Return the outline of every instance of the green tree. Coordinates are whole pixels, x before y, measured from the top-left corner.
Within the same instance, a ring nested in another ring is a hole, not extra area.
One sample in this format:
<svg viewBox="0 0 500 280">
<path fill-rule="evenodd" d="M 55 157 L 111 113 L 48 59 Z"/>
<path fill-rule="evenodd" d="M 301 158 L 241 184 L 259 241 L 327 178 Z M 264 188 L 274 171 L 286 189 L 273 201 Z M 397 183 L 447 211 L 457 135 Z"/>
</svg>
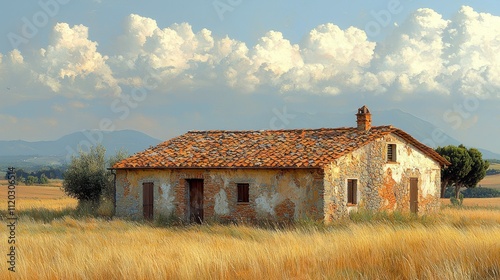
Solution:
<svg viewBox="0 0 500 280">
<path fill-rule="evenodd" d="M 127 157 L 128 153 L 122 150 L 119 151 L 107 161 L 105 155 L 107 150 L 101 145 L 91 147 L 89 152 L 80 151 L 78 156 L 73 157 L 64 175 L 63 188 L 68 195 L 79 199 L 79 207 L 83 209 L 88 209 L 91 213 L 111 217 L 114 212 L 114 174 L 106 168 L 111 166 L 115 163 Z"/>
<path fill-rule="evenodd" d="M 79 202 L 89 202 L 97 205 L 103 189 L 106 185 L 108 180 L 108 176 L 106 168 L 105 149 L 101 144 L 97 146 L 92 146 L 89 152 L 80 151 L 78 156 L 73 156 L 67 170 L 64 175 L 63 188 L 66 194 L 79 200 Z"/>
<path fill-rule="evenodd" d="M 465 147 L 461 145 L 459 146 L 450 145 L 443 147 L 439 147 L 435 150 L 437 152 L 451 163 L 451 165 L 446 167 L 441 170 L 441 198 L 444 198 L 445 191 L 448 186 L 455 186 L 456 188 L 458 182 L 462 180 L 471 170 L 471 159 Z M 459 185 L 458 189 L 454 189 L 457 193 L 461 187 Z"/>
<path fill-rule="evenodd" d="M 489 166 L 489 162 L 482 159 L 482 154 L 477 149 L 473 148 L 468 149 L 462 145 L 456 146 L 451 145 L 444 147 L 438 147 L 436 150 L 438 153 L 449 161 L 451 165 L 443 169 L 441 173 L 441 196 L 443 199 L 445 191 L 448 186 L 453 186 L 455 190 L 455 198 L 459 200 L 460 189 L 464 187 L 468 188 L 472 188 L 476 187 L 478 182 L 483 179 Z"/>
<path fill-rule="evenodd" d="M 42 173 L 40 176 L 39 181 L 40 184 L 47 184 L 49 183 L 48 179 L 46 175 Z"/>
<path fill-rule="evenodd" d="M 38 183 L 38 178 L 34 176 L 29 175 L 25 181 L 25 184 L 28 185 L 34 185 Z"/>
<path fill-rule="evenodd" d="M 489 167 L 489 162 L 482 159 L 482 153 L 478 150 L 474 148 L 470 148 L 467 150 L 471 160 L 471 171 L 460 181 L 457 183 L 462 187 L 471 188 L 475 188 L 480 181 L 486 176 L 486 172 Z"/>
</svg>

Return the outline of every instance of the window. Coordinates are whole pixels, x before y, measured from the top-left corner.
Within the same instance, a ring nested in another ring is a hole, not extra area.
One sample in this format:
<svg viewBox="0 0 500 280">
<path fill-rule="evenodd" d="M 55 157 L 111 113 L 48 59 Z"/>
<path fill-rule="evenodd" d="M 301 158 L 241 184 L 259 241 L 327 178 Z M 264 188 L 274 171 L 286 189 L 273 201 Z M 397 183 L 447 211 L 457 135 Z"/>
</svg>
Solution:
<svg viewBox="0 0 500 280">
<path fill-rule="evenodd" d="M 387 161 L 390 162 L 396 162 L 396 144 L 388 144 L 387 147 Z"/>
<path fill-rule="evenodd" d="M 249 202 L 249 184 L 247 183 L 243 183 L 245 184 L 237 184 L 237 192 L 238 190 L 237 199 L 238 199 L 237 202 L 242 203 Z"/>
<path fill-rule="evenodd" d="M 347 203 L 353 205 L 357 204 L 357 180 L 355 179 L 348 179 L 347 182 Z"/>
</svg>

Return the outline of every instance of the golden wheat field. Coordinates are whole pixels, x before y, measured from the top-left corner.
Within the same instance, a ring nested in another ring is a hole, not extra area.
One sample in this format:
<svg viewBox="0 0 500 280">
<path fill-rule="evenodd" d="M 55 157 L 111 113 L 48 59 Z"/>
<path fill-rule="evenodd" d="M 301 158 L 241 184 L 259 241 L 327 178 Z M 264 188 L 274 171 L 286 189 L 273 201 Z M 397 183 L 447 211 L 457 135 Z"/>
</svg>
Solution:
<svg viewBox="0 0 500 280">
<path fill-rule="evenodd" d="M 61 188 L 62 184 L 62 180 L 52 180 L 49 185 L 32 186 L 18 185 L 16 187 L 16 209 L 20 210 L 23 209 L 35 208 L 58 209 L 62 209 L 68 207 L 76 207 L 78 201 L 65 195 Z M 2 191 L 0 195 L 0 202 L 3 210 L 7 208 L 2 206 L 7 204 L 7 180 L 0 180 L 0 187 Z"/>
<path fill-rule="evenodd" d="M 482 180 L 479 183 L 480 186 L 490 188 L 496 189 L 500 190 L 500 174 L 495 174 L 497 175 L 491 175 L 487 176 Z"/>
<path fill-rule="evenodd" d="M 280 229 L 260 228 L 241 225 L 210 225 L 175 227 L 163 227 L 117 219 L 109 220 L 94 218 L 73 218 L 66 216 L 46 222 L 35 220 L 27 215 L 20 217 L 16 231 L 16 272 L 7 271 L 6 253 L 0 258 L 1 264 L 0 279 L 500 279 L 500 209 L 482 206 L 473 208 L 457 208 L 445 207 L 437 214 L 420 218 L 388 215 L 378 218 L 364 220 L 362 215 L 354 221 L 340 221 L 330 226 L 310 222 Z M 57 212 L 60 206 L 57 198 L 44 198 L 45 206 Z M 0 235 L 0 248 L 7 253 L 7 231 L 1 230 Z M 67 204 L 74 207 L 74 201 Z M 2 201 L 2 208 L 7 206 Z M 2 216 L 2 223 L 7 223 Z"/>
</svg>

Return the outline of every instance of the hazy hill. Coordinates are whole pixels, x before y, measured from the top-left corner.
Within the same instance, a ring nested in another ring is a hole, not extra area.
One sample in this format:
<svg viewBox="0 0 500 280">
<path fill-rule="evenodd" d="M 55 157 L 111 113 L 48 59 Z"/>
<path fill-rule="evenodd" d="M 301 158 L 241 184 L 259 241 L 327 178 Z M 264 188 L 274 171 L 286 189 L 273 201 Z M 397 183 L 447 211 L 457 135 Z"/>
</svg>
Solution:
<svg viewBox="0 0 500 280">
<path fill-rule="evenodd" d="M 41 141 L 31 142 L 19 140 L 13 141 L 0 141 L 0 165 L 8 164 L 19 167 L 46 165 L 58 165 L 62 164 L 73 154 L 81 148 L 83 150 L 88 150 L 89 146 L 98 142 L 104 145 L 108 156 L 123 148 L 131 154 L 145 149 L 150 146 L 159 144 L 161 141 L 138 131 L 131 130 L 111 131 L 107 131 L 85 130 L 87 131 L 77 132 L 64 136 L 59 139 L 52 141 Z"/>
<path fill-rule="evenodd" d="M 88 131 L 72 133 L 54 141 L 47 141 L 29 142 L 20 140 L 14 141 L 0 141 L 0 167 L 7 165 L 22 167 L 53 165 L 60 165 L 66 162 L 70 155 L 78 150 L 79 145 L 84 150 L 88 149 L 90 144 L 94 144 L 99 140 L 106 148 L 108 156 L 123 148 L 131 154 L 138 152 L 168 139 L 158 140 L 138 131 L 130 130 L 125 130 L 109 132 L 103 131 Z M 459 145 L 461 142 L 447 135 L 442 143 L 432 143 L 432 133 L 439 130 L 436 126 L 415 116 L 400 110 L 387 110 L 385 111 L 372 111 L 373 119 L 373 125 L 386 125 L 390 124 L 407 132 L 420 141 L 431 146 Z M 331 127 L 349 127 L 355 125 L 355 114 L 343 114 L 331 112 L 323 114 L 294 113 L 295 117 L 291 119 L 285 128 L 308 128 Z M 487 150 L 479 148 L 485 159 L 500 159 L 500 155 Z"/>
</svg>

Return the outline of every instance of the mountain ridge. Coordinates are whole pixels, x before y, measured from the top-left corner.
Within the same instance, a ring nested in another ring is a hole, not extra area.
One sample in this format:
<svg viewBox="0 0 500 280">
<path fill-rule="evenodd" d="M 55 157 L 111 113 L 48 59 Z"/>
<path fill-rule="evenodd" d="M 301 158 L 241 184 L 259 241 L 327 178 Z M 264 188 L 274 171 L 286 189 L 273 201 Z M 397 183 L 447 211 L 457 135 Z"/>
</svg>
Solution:
<svg viewBox="0 0 500 280">
<path fill-rule="evenodd" d="M 6 140 L 0 141 L 0 156 L 31 156 L 66 157 L 74 154 L 80 149 L 87 149 L 92 145 L 99 143 L 103 144 L 106 148 L 108 156 L 123 148 L 130 153 L 134 153 L 144 149 L 150 145 L 155 145 L 162 142 L 142 132 L 134 130 L 100 131 L 102 130 L 83 130 L 81 131 L 72 133 L 63 136 L 55 140 L 49 141 L 34 141 L 30 142 L 22 140 Z"/>
<path fill-rule="evenodd" d="M 168 139 L 159 140 L 137 130 L 126 129 L 114 131 L 85 130 L 65 135 L 56 140 L 31 141 L 17 140 L 0 140 L 0 164 L 26 164 L 31 163 L 41 165 L 54 165 L 68 163 L 73 155 L 80 149 L 87 150 L 93 145 L 100 143 L 106 148 L 107 157 L 122 149 L 131 154 L 144 150 L 150 146 L 158 144 Z M 433 148 L 449 145 L 460 145 L 460 141 L 446 134 L 433 124 L 418 117 L 398 109 L 388 109 L 390 110 L 372 111 L 374 126 L 385 125 L 392 125 L 408 133 L 421 142 Z M 328 113 L 294 113 L 294 118 L 286 128 L 352 127 L 355 123 L 354 113 L 342 113 L 330 112 Z M 485 159 L 500 159 L 500 155 L 485 149 L 479 148 Z"/>
</svg>

